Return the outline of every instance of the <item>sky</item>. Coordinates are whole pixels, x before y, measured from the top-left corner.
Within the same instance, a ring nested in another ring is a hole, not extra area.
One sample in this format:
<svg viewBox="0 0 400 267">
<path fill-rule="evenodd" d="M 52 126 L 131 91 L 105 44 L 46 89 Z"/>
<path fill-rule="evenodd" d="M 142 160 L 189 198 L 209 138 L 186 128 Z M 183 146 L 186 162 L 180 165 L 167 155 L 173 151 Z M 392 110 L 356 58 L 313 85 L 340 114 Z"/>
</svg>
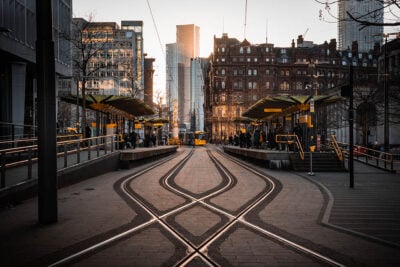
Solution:
<svg viewBox="0 0 400 267">
<path fill-rule="evenodd" d="M 165 44 L 176 42 L 176 25 L 194 24 L 200 27 L 200 56 L 207 57 L 212 53 L 214 35 L 221 38 L 223 33 L 227 33 L 229 37 L 236 38 L 241 41 L 245 38 L 252 44 L 265 43 L 268 36 L 268 43 L 272 43 L 277 47 L 290 47 L 292 39 L 296 40 L 298 35 L 305 35 L 306 40 L 319 44 L 337 37 L 337 24 L 329 22 L 334 20 L 323 10 L 325 20 L 320 20 L 319 11 L 325 7 L 312 0 L 247 0 L 247 18 L 245 14 L 246 0 L 112 0 L 73 0 L 73 16 L 87 18 L 93 14 L 93 21 L 107 21 L 119 23 L 123 20 L 143 20 L 144 51 L 148 56 L 155 59 L 154 94 L 160 93 L 165 95 Z"/>
</svg>

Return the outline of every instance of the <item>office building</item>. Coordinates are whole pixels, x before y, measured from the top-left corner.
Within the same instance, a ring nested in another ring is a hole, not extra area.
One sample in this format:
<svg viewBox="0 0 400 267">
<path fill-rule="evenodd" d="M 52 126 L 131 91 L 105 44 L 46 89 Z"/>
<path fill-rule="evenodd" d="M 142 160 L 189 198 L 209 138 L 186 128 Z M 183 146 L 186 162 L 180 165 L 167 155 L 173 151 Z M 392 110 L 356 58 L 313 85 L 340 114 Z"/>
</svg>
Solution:
<svg viewBox="0 0 400 267">
<path fill-rule="evenodd" d="M 81 90 L 84 82 L 87 94 L 116 95 L 130 96 L 144 100 L 144 59 L 142 29 L 144 24 L 140 21 L 122 21 L 120 26 L 114 22 L 93 22 L 87 21 L 81 18 L 74 18 L 74 30 L 77 37 L 82 36 L 82 40 L 78 40 L 78 45 L 74 47 L 74 60 L 77 64 L 73 65 L 75 78 L 79 81 L 79 89 Z M 81 44 L 91 44 L 85 46 L 86 54 L 82 55 L 80 47 L 77 47 Z"/>
<path fill-rule="evenodd" d="M 177 113 L 177 118 L 175 119 L 181 132 L 191 128 L 191 84 L 190 79 L 191 59 L 199 57 L 199 42 L 200 30 L 198 26 L 191 24 L 188 25 L 177 25 L 176 34 L 176 43 L 172 44 L 167 44 L 166 49 L 167 50 L 166 57 L 166 72 L 167 76 L 166 79 L 168 101 L 171 117 L 175 110 Z"/>
<path fill-rule="evenodd" d="M 344 50 L 351 49 L 353 42 L 357 40 L 359 52 L 368 52 L 374 48 L 375 43 L 383 44 L 382 43 L 383 26 L 377 26 L 363 27 L 357 22 L 351 19 L 347 13 L 348 12 L 357 17 L 363 15 L 361 20 L 365 20 L 378 23 L 383 23 L 384 19 L 383 9 L 384 1 L 368 0 L 361 1 L 359 0 L 342 0 L 338 2 L 338 40 L 339 50 Z"/>
<path fill-rule="evenodd" d="M 36 40 L 36 9 L 35 0 L 31 0 L 19 1 L 11 0 L 2 2 L 0 13 L 0 100 L 0 138 L 7 139 L 13 134 L 12 138 L 17 137 L 35 135 L 35 125 L 37 125 L 36 110 L 36 99 L 37 95 L 36 80 L 36 70 L 35 66 L 36 58 L 35 44 Z M 55 58 L 56 82 L 60 90 L 67 88 L 66 90 L 70 90 L 70 84 L 69 79 L 63 79 L 71 76 L 71 47 L 69 42 L 60 36 L 67 35 L 71 32 L 72 6 L 72 0 L 52 0 L 53 12 L 53 35 Z"/>
</svg>

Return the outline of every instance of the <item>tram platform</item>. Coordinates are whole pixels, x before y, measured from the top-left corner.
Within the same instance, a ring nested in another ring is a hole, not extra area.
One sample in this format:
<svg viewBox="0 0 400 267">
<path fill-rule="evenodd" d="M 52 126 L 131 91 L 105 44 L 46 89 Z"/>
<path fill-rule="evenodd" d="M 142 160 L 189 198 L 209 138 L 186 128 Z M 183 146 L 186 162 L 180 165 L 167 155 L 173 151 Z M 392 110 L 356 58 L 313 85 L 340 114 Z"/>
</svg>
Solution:
<svg viewBox="0 0 400 267">
<path fill-rule="evenodd" d="M 68 159 L 60 158 L 57 159 L 57 175 L 59 188 L 79 182 L 89 178 L 101 175 L 105 173 L 118 170 L 120 168 L 131 168 L 173 153 L 177 151 L 178 146 L 158 146 L 154 147 L 139 147 L 134 149 L 116 150 L 110 153 L 101 155 L 100 157 L 89 159 L 88 155 L 88 151 L 81 151 L 77 161 L 77 154 L 73 154 L 67 155 Z M 27 166 L 21 166 L 10 169 L 6 171 L 6 187 L 0 190 L 0 207 L 12 203 L 17 203 L 27 198 L 35 196 L 37 193 L 38 174 L 37 163 L 32 164 L 32 179 L 25 179 L 27 171 Z M 68 161 L 68 166 L 64 168 L 64 161 Z"/>
<path fill-rule="evenodd" d="M 318 245 L 330 247 L 333 251 L 347 246 L 353 248 L 345 251 L 353 256 L 341 255 L 345 260 L 349 257 L 364 257 L 372 254 L 365 249 L 371 249 L 370 242 L 387 251 L 386 257 L 396 257 L 393 251 L 400 251 L 400 239 L 399 230 L 400 214 L 397 208 L 400 204 L 400 192 L 399 174 L 390 173 L 355 163 L 355 189 L 348 188 L 348 172 L 317 173 L 313 178 L 307 177 L 307 173 L 259 168 L 264 172 L 281 182 L 282 192 L 257 214 L 260 220 L 265 220 L 267 225 L 297 239 L 310 238 Z M 120 197 L 116 191 L 116 181 L 141 170 L 149 162 L 142 166 L 112 171 L 65 187 L 59 190 L 58 196 L 59 204 L 59 216 L 58 223 L 47 225 L 37 225 L 37 198 L 28 199 L 17 205 L 0 209 L 0 256 L 3 266 L 46 266 L 70 254 L 77 249 L 83 249 L 95 243 L 108 238 L 133 226 L 141 216 L 130 206 L 128 201 Z M 173 243 L 165 237 L 155 245 L 154 239 L 164 235 L 162 231 L 151 227 L 142 230 L 142 235 L 128 243 L 124 243 L 124 249 L 116 250 L 112 256 L 95 266 L 126 266 L 132 257 L 136 257 L 135 266 L 161 266 L 157 260 L 174 256 L 175 247 Z M 235 255 L 237 262 L 229 262 L 233 265 L 254 266 L 254 256 L 268 251 L 260 251 L 260 247 L 252 246 L 259 241 L 252 239 L 251 231 L 240 231 L 240 240 L 252 240 L 251 245 L 247 242 L 232 243 L 229 255 Z M 197 182 L 212 183 L 212 177 L 205 177 Z M 367 217 L 377 220 L 376 224 L 365 223 Z M 312 227 L 305 227 L 315 218 L 319 218 Z M 209 222 L 217 219 L 212 217 L 203 219 Z M 392 266 L 396 266 L 400 262 L 393 262 Z M 392 222 L 391 227 L 387 226 L 388 221 Z M 133 152 L 139 153 L 143 149 L 139 149 Z M 320 225 L 319 221 L 328 226 Z M 186 148 L 176 148 L 179 151 Z M 209 149 L 218 149 L 213 146 Z M 377 210 L 380 215 L 377 219 Z"/>
</svg>

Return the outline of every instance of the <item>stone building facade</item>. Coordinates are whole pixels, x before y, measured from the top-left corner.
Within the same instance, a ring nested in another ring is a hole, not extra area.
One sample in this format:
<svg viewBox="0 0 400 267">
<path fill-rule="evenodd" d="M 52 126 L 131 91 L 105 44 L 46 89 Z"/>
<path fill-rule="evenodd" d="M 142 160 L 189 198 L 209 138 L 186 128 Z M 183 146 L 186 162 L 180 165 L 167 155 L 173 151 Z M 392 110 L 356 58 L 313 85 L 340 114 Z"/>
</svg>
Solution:
<svg viewBox="0 0 400 267">
<path fill-rule="evenodd" d="M 378 52 L 371 51 L 367 53 L 359 52 L 356 43 L 352 46 L 352 50 L 338 51 L 336 40 L 334 39 L 319 45 L 304 40 L 301 36 L 288 47 L 275 47 L 272 43 L 252 44 L 246 40 L 240 41 L 235 38 L 230 38 L 225 32 L 221 38 L 214 37 L 214 50 L 210 58 L 209 80 L 205 90 L 206 94 L 205 105 L 205 127 L 210 134 L 211 139 L 226 139 L 230 135 L 234 135 L 244 125 L 241 121 L 242 113 L 259 100 L 267 96 L 314 95 L 340 94 L 340 88 L 349 83 L 349 65 L 353 64 L 355 71 L 355 90 L 373 91 L 377 89 L 376 77 Z M 339 115 L 326 117 L 326 109 L 318 111 L 321 112 L 319 122 L 320 132 L 332 131 L 330 120 L 336 119 Z M 335 130 L 345 129 L 346 125 L 345 116 L 340 113 L 340 123 L 335 123 Z M 290 131 L 297 118 L 288 124 L 286 131 Z"/>
</svg>

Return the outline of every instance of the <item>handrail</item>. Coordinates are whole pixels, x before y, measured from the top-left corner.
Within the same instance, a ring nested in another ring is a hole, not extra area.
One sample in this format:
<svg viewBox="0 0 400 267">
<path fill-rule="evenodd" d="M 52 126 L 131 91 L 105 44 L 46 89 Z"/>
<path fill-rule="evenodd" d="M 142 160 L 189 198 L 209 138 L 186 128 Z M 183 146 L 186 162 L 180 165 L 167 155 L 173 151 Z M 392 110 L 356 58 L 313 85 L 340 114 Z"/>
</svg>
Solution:
<svg viewBox="0 0 400 267">
<path fill-rule="evenodd" d="M 332 141 L 331 139 L 331 144 L 333 147 L 340 161 L 343 161 L 343 155 L 342 151 L 339 146 L 335 135 L 331 135 Z"/>
<path fill-rule="evenodd" d="M 378 167 L 382 167 L 380 163 L 383 163 L 383 168 L 386 169 L 394 170 L 394 165 L 393 154 L 374 149 L 369 148 L 358 145 L 354 145 L 353 150 L 353 154 L 358 161 L 364 162 L 367 164 Z M 343 148 L 341 148 L 344 155 L 349 156 L 349 145 L 346 143 L 338 142 L 338 145 Z M 369 162 L 375 161 L 375 163 L 373 164 Z"/>
<path fill-rule="evenodd" d="M 82 138 L 57 142 L 57 157 L 64 157 L 64 167 L 65 169 L 68 165 L 67 155 L 72 154 L 77 154 L 76 161 L 71 164 L 80 164 L 81 151 L 87 151 L 88 160 L 91 160 L 91 151 L 95 153 L 97 152 L 97 157 L 100 157 L 100 149 L 104 149 L 104 154 L 108 154 L 108 149 L 111 153 L 115 150 L 114 146 L 119 142 L 115 139 L 118 135 L 111 134 L 113 135 L 109 135 L 87 138 Z M 32 169 L 32 164 L 38 161 L 37 156 L 38 145 L 34 145 L 24 146 L 4 149 L 0 149 L 0 188 L 4 188 L 6 185 L 6 170 L 13 167 L 28 165 L 28 170 Z M 27 179 L 32 179 L 30 170 Z"/>
<path fill-rule="evenodd" d="M 300 156 L 303 161 L 304 159 L 304 150 L 298 137 L 296 134 L 277 134 L 275 137 L 275 142 L 278 143 L 285 143 L 290 144 L 295 143 L 297 148 Z M 280 140 L 281 137 L 286 137 L 285 140 Z"/>
<path fill-rule="evenodd" d="M 14 145 L 19 143 L 36 142 L 37 142 L 37 137 L 32 137 L 34 138 L 19 138 L 14 140 L 0 141 L 0 144 L 3 145 Z M 59 141 L 62 139 L 73 138 L 75 137 L 80 138 L 81 135 L 79 134 L 71 134 L 67 135 L 57 135 L 57 141 Z"/>
</svg>

